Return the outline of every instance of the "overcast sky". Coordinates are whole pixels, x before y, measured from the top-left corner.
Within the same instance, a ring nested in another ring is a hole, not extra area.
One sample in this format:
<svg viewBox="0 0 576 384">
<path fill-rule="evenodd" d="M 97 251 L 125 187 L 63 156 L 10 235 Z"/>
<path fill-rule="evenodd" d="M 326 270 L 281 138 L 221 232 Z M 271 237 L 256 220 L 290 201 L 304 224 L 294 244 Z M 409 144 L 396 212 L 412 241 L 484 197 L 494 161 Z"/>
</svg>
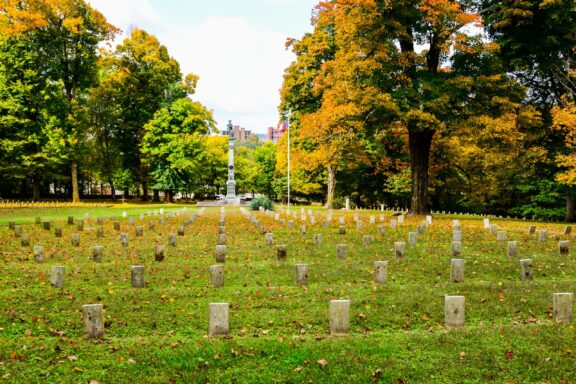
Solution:
<svg viewBox="0 0 576 384">
<path fill-rule="evenodd" d="M 219 129 L 225 129 L 228 120 L 258 133 L 264 133 L 267 127 L 277 125 L 279 117 L 277 110 L 283 71 L 294 59 L 294 55 L 285 49 L 285 42 L 288 37 L 300 38 L 303 34 L 312 30 L 310 23 L 311 12 L 318 0 L 95 0 L 89 0 L 90 4 L 103 13 L 110 23 L 126 32 L 135 26 L 155 35 L 168 49 L 170 54 L 180 62 L 183 74 L 194 73 L 200 76 L 197 92 L 194 98 L 213 110 Z"/>
</svg>

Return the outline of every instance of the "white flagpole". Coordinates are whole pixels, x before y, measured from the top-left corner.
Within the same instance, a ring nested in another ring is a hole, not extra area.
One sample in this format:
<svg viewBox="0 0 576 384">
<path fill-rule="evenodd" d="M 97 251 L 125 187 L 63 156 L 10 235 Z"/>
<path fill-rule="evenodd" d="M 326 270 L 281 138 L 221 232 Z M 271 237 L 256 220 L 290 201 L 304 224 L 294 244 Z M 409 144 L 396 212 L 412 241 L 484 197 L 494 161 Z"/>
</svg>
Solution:
<svg viewBox="0 0 576 384">
<path fill-rule="evenodd" d="M 287 116 L 287 139 L 288 143 L 287 148 L 287 196 L 288 208 L 288 212 L 290 212 L 290 120 L 291 112 L 289 109 Z"/>
</svg>

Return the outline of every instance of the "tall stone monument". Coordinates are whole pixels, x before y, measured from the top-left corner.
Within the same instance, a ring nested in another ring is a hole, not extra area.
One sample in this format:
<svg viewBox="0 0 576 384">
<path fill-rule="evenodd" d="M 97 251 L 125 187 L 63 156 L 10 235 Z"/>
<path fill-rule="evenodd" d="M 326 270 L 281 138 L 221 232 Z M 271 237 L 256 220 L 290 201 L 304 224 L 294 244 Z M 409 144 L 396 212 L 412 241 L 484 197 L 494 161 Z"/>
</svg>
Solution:
<svg viewBox="0 0 576 384">
<path fill-rule="evenodd" d="M 233 126 L 230 120 L 227 125 L 227 133 L 229 137 L 229 142 L 228 146 L 229 152 L 228 173 L 227 190 L 226 198 L 223 204 L 230 205 L 240 205 L 240 200 L 241 199 L 237 198 L 235 189 L 236 187 L 236 183 L 234 179 L 234 147 Z"/>
</svg>

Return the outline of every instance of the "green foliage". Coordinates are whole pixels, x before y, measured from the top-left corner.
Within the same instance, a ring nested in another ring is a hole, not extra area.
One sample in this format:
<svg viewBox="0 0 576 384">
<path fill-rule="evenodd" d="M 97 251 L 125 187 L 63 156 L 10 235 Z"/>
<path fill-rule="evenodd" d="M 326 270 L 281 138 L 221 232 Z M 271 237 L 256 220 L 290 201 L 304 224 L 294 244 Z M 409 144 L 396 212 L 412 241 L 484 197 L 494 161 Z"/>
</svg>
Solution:
<svg viewBox="0 0 576 384">
<path fill-rule="evenodd" d="M 146 163 L 152 170 L 153 188 L 175 191 L 183 191 L 195 181 L 203 171 L 203 160 L 206 154 L 205 145 L 205 138 L 201 137 L 209 132 L 214 126 L 211 112 L 201 104 L 186 97 L 177 100 L 167 108 L 162 108 L 155 114 L 153 119 L 144 127 L 145 133 L 143 138 L 141 152 L 146 155 Z"/>
<path fill-rule="evenodd" d="M 560 184 L 550 180 L 543 179 L 536 183 L 528 185 L 519 186 L 519 189 L 526 193 L 530 196 L 529 203 L 510 209 L 510 213 L 516 215 L 533 219 L 542 220 L 553 220 L 555 221 L 564 219 L 564 208 L 566 192 L 565 187 Z"/>
<path fill-rule="evenodd" d="M 251 210 L 257 211 L 261 207 L 262 207 L 267 210 L 273 211 L 274 209 L 273 202 L 269 199 L 266 197 L 258 197 L 251 200 L 250 204 Z"/>
</svg>

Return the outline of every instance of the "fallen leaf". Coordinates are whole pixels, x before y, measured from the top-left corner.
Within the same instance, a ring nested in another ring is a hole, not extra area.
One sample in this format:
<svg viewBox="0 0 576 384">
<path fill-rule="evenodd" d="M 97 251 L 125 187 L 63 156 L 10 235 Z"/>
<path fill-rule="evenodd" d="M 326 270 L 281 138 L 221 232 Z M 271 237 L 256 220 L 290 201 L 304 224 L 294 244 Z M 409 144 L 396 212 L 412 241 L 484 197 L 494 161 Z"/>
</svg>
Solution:
<svg viewBox="0 0 576 384">
<path fill-rule="evenodd" d="M 326 359 L 321 359 L 317 361 L 317 364 L 321 366 L 322 368 L 326 367 L 328 363 Z"/>
<path fill-rule="evenodd" d="M 68 360 L 71 361 L 77 361 L 78 359 L 78 357 L 74 355 L 70 355 L 69 357 L 68 355 Z"/>
</svg>

